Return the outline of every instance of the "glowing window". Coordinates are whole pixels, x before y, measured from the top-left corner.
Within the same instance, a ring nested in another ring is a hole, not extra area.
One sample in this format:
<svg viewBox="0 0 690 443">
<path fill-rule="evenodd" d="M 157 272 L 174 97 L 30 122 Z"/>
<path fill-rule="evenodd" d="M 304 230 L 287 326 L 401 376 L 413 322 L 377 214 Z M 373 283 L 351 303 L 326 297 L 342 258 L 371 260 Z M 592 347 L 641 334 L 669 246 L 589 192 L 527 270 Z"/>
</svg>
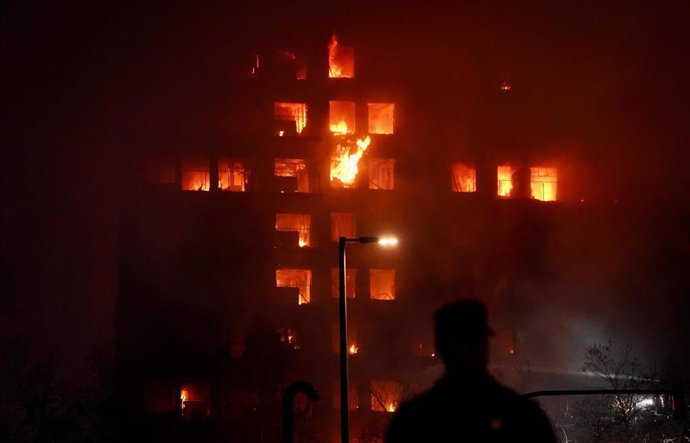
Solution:
<svg viewBox="0 0 690 443">
<path fill-rule="evenodd" d="M 355 410 L 359 408 L 359 401 L 358 394 L 357 383 L 351 380 L 348 386 L 348 406 L 350 410 Z M 341 400 L 340 393 L 341 386 L 339 380 L 335 380 L 331 383 L 332 401 L 332 407 L 335 409 L 340 409 L 340 404 Z"/>
<path fill-rule="evenodd" d="M 370 269 L 370 298 L 376 300 L 395 300 L 395 269 Z"/>
<path fill-rule="evenodd" d="M 218 160 L 218 186 L 220 190 L 236 192 L 245 192 L 246 190 L 249 179 L 249 172 L 244 163 L 240 161 L 235 161 L 223 159 Z"/>
<path fill-rule="evenodd" d="M 392 380 L 371 380 L 371 411 L 388 412 L 392 413 L 396 411 L 399 405 L 402 395 L 402 386 L 399 382 Z"/>
<path fill-rule="evenodd" d="M 356 281 L 357 269 L 348 268 L 346 271 L 346 296 L 351 299 L 355 297 Z M 339 298 L 339 268 L 331 268 L 331 293 L 333 298 Z"/>
<path fill-rule="evenodd" d="M 176 170 L 174 158 L 158 157 L 153 157 L 148 159 L 147 158 L 145 175 L 148 180 L 153 183 L 165 185 L 170 184 L 174 184 L 176 180 Z"/>
<path fill-rule="evenodd" d="M 544 201 L 557 201 L 557 168 L 541 167 L 530 167 L 531 177 L 531 197 L 534 199 Z"/>
<path fill-rule="evenodd" d="M 276 287 L 289 287 L 298 288 L 298 305 L 310 303 L 310 295 L 312 275 L 311 270 L 303 269 L 278 269 L 276 272 Z"/>
<path fill-rule="evenodd" d="M 465 163 L 452 163 L 452 192 L 476 192 L 476 170 L 474 165 Z"/>
<path fill-rule="evenodd" d="M 347 101 L 330 101 L 329 107 L 330 115 L 329 121 L 330 125 L 330 130 L 332 133 L 341 135 L 348 134 L 353 134 L 355 131 L 355 103 Z"/>
<path fill-rule="evenodd" d="M 356 324 L 352 323 L 353 324 L 348 324 L 348 341 L 347 339 L 348 354 L 353 355 L 357 354 L 359 352 L 359 348 L 357 340 L 357 333 Z M 340 350 L 340 334 L 339 323 L 331 323 L 331 349 L 334 354 L 339 354 Z"/>
<path fill-rule="evenodd" d="M 282 136 L 288 136 L 302 133 L 307 123 L 307 105 L 303 103 L 274 102 L 275 131 L 275 135 Z"/>
<path fill-rule="evenodd" d="M 332 187 L 341 188 L 349 188 L 355 186 L 359 168 L 359 162 L 371 143 L 371 138 L 368 136 L 359 139 L 344 137 L 338 137 L 335 151 L 330 162 L 330 182 Z"/>
<path fill-rule="evenodd" d="M 368 132 L 372 134 L 394 134 L 395 112 L 395 105 L 388 103 L 368 103 Z"/>
<path fill-rule="evenodd" d="M 350 47 L 344 47 L 340 45 L 335 35 L 333 35 L 328 45 L 329 57 L 329 78 L 354 78 L 354 49 Z"/>
<path fill-rule="evenodd" d="M 296 192 L 309 192 L 309 175 L 305 159 L 275 159 L 274 166 L 274 174 L 278 177 L 296 177 Z"/>
<path fill-rule="evenodd" d="M 394 190 L 394 179 L 395 159 L 369 159 L 369 189 L 384 190 Z"/>
<path fill-rule="evenodd" d="M 209 159 L 197 158 L 186 158 L 182 160 L 182 190 L 191 191 L 209 191 L 210 186 L 209 163 Z"/>
<path fill-rule="evenodd" d="M 356 238 L 356 230 L 355 213 L 331 213 L 331 239 L 338 242 L 340 237 L 352 238 Z"/>
<path fill-rule="evenodd" d="M 515 170 L 512 166 L 508 165 L 503 165 L 497 167 L 497 195 L 500 197 L 510 197 L 513 187 L 513 175 Z"/>
<path fill-rule="evenodd" d="M 182 385 L 180 392 L 181 413 L 185 417 L 208 416 L 210 413 L 209 390 L 209 383 L 190 383 Z"/>
<path fill-rule="evenodd" d="M 298 247 L 306 247 L 310 246 L 310 232 L 311 216 L 308 214 L 298 214 L 283 213 L 279 214 L 276 214 L 275 230 L 281 232 L 298 232 Z"/>
</svg>

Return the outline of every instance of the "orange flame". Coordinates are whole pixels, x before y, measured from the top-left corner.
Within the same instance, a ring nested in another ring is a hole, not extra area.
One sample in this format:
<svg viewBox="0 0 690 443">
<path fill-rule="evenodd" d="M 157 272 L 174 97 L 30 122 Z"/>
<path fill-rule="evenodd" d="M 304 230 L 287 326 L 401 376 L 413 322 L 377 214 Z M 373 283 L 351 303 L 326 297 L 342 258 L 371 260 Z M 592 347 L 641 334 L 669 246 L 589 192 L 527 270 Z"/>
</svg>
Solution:
<svg viewBox="0 0 690 443">
<path fill-rule="evenodd" d="M 369 146 L 371 141 L 370 137 L 366 135 L 365 139 L 356 139 L 356 149 L 353 153 L 348 143 L 337 143 L 335 156 L 331 159 L 330 178 L 331 182 L 337 180 L 341 183 L 343 187 L 351 187 L 355 180 L 358 172 L 358 163 L 362 156 Z"/>
<path fill-rule="evenodd" d="M 358 347 L 354 344 L 350 346 L 349 351 L 350 354 L 357 354 L 358 352 Z"/>
<path fill-rule="evenodd" d="M 185 403 L 186 403 L 189 397 L 188 391 L 187 388 L 182 388 L 180 394 L 181 405 L 181 409 L 184 409 L 186 405 Z"/>
<path fill-rule="evenodd" d="M 342 67 L 336 63 L 336 57 L 338 45 L 337 37 L 334 33 L 328 45 L 329 57 L 329 78 L 338 78 L 343 76 Z"/>
<path fill-rule="evenodd" d="M 396 408 L 396 405 L 394 403 L 390 402 L 389 402 L 386 407 L 386 410 L 389 412 L 395 412 Z"/>
<path fill-rule="evenodd" d="M 354 76 L 353 55 L 352 48 L 340 47 L 336 35 L 334 34 L 328 44 L 329 60 L 329 78 L 353 78 Z"/>
<path fill-rule="evenodd" d="M 330 131 L 335 134 L 344 135 L 349 133 L 350 132 L 347 124 L 345 121 L 341 120 L 336 124 L 330 124 Z"/>
</svg>

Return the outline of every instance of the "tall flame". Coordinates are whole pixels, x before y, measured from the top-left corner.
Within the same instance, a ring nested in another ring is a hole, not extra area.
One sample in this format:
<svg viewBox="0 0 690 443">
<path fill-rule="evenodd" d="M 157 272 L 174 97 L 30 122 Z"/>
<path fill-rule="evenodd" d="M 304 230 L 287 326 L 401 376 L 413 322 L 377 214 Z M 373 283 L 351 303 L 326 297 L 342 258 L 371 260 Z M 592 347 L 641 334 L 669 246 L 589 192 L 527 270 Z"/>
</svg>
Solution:
<svg viewBox="0 0 690 443">
<path fill-rule="evenodd" d="M 330 41 L 328 45 L 329 59 L 329 78 L 339 78 L 343 76 L 342 67 L 336 63 L 336 58 L 338 43 L 337 38 L 335 34 L 333 34 Z"/>
<path fill-rule="evenodd" d="M 358 163 L 362 156 L 369 146 L 371 141 L 370 137 L 368 135 L 363 139 L 356 139 L 356 150 L 353 153 L 349 143 L 337 143 L 335 156 L 331 159 L 330 178 L 331 182 L 337 180 L 341 183 L 343 187 L 348 187 L 352 186 L 356 178 L 358 171 Z"/>
</svg>

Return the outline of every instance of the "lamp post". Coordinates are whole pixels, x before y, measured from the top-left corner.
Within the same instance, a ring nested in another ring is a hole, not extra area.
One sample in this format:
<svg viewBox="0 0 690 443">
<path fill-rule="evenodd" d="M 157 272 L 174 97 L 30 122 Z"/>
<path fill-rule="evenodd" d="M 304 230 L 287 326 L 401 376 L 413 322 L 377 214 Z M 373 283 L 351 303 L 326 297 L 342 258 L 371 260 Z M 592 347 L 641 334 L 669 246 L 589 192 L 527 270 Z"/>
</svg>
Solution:
<svg viewBox="0 0 690 443">
<path fill-rule="evenodd" d="M 340 349 L 340 373 L 341 443 L 349 443 L 349 407 L 348 372 L 347 319 L 346 262 L 346 243 L 377 243 L 383 246 L 395 246 L 398 242 L 397 238 L 387 237 L 366 237 L 348 238 L 340 236 L 339 241 L 339 325 Z"/>
</svg>

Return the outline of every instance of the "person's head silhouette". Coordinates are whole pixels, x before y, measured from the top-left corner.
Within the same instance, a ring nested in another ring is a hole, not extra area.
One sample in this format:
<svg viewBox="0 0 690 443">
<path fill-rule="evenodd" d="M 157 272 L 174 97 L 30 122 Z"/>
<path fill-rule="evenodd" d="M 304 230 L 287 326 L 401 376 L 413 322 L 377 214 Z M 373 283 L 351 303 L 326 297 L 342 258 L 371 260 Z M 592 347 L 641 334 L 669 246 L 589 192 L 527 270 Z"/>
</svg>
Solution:
<svg viewBox="0 0 690 443">
<path fill-rule="evenodd" d="M 444 306 L 437 310 L 434 317 L 435 331 L 435 344 L 437 352 L 443 360 L 449 375 L 454 375 L 485 372 L 488 361 L 488 337 L 495 334 L 487 325 L 487 310 L 484 304 L 477 300 L 460 300 Z"/>
</svg>

